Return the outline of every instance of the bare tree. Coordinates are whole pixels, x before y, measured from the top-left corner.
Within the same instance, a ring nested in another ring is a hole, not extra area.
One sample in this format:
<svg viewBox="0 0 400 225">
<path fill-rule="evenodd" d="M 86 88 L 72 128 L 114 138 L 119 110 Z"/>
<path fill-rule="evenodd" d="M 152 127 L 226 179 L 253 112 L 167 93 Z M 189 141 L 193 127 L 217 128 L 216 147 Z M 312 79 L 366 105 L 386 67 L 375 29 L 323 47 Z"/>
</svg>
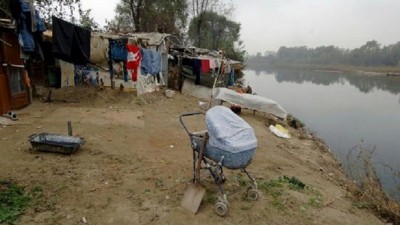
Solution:
<svg viewBox="0 0 400 225">
<path fill-rule="evenodd" d="M 228 3 L 225 2 L 220 0 L 188 0 L 190 3 L 191 10 L 190 8 L 191 15 L 192 21 L 195 17 L 196 19 L 196 24 L 195 24 L 197 32 L 197 37 L 195 42 L 196 46 L 201 46 L 203 41 L 203 38 L 201 34 L 202 27 L 204 26 L 206 14 L 208 12 L 212 12 L 223 15 L 228 18 L 231 16 L 231 12 L 234 10 L 234 6 L 232 2 Z"/>
<path fill-rule="evenodd" d="M 132 20 L 134 24 L 135 31 L 138 32 L 142 31 L 141 24 L 141 16 L 145 3 L 145 1 L 143 0 L 122 0 L 122 4 L 123 3 L 129 6 L 130 12 L 131 12 Z"/>
<path fill-rule="evenodd" d="M 74 23 L 78 22 L 79 17 L 78 19 L 74 15 L 76 11 L 82 11 L 81 4 L 81 0 L 35 0 L 34 3 L 41 15 L 45 21 L 51 23 L 51 19 L 53 15 L 71 22 Z"/>
<path fill-rule="evenodd" d="M 34 5 L 36 10 L 38 10 L 39 14 L 45 22 L 50 23 L 52 22 L 52 16 L 55 16 L 71 22 L 76 23 L 88 28 L 95 28 L 98 26 L 91 15 L 91 9 L 87 10 L 82 10 L 81 0 L 33 0 Z M 20 4 L 18 0 L 0 0 L 0 18 L 10 18 L 13 16 L 10 7 L 10 4 Z"/>
<path fill-rule="evenodd" d="M 9 8 L 9 2 L 7 1 L 0 1 L 0 18 L 11 18 L 11 14 Z"/>
<path fill-rule="evenodd" d="M 183 30 L 187 23 L 188 11 L 188 7 L 187 0 L 170 0 L 166 1 L 156 0 L 121 0 L 115 9 L 116 15 L 111 21 L 107 21 L 107 30 L 115 32 L 151 32 L 155 31 L 165 33 L 180 34 Z"/>
</svg>

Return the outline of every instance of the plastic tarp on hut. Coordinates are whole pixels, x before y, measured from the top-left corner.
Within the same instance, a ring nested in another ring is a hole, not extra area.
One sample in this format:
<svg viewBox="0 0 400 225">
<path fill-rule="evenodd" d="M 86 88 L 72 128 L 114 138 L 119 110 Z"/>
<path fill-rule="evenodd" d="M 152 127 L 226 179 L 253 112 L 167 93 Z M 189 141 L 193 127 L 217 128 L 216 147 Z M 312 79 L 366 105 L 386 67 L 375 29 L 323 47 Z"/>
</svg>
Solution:
<svg viewBox="0 0 400 225">
<path fill-rule="evenodd" d="M 170 36 L 169 34 L 153 32 L 149 32 L 151 33 L 139 33 L 129 34 L 129 39 L 133 38 L 134 39 L 139 39 L 143 42 L 149 46 L 160 47 L 161 43 L 162 45 L 166 37 Z M 157 50 L 159 49 L 155 49 L 153 50 Z"/>
<path fill-rule="evenodd" d="M 225 88 L 215 88 L 213 95 L 214 99 L 221 100 L 228 102 L 232 104 L 240 105 L 242 107 L 263 112 L 277 116 L 277 117 L 285 119 L 287 115 L 286 110 L 275 101 L 261 96 L 241 93 Z"/>
</svg>

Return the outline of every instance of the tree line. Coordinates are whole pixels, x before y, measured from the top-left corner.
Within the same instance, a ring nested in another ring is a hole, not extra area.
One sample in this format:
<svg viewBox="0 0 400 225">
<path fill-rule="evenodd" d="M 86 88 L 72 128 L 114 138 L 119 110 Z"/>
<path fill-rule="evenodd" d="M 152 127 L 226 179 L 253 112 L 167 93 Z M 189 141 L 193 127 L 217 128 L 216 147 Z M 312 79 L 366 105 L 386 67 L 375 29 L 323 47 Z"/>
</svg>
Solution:
<svg viewBox="0 0 400 225">
<path fill-rule="evenodd" d="M 314 48 L 307 48 L 306 46 L 296 47 L 280 47 L 276 54 L 267 54 L 263 55 L 260 53 L 249 57 L 249 62 L 254 63 L 298 63 L 311 64 L 334 65 L 374 66 L 400 66 L 400 42 L 382 47 L 375 39 L 367 42 L 359 48 L 352 49 L 354 50 L 345 49 L 333 46 L 322 46 Z"/>
<path fill-rule="evenodd" d="M 235 9 L 233 3 L 227 4 L 222 0 L 120 0 L 118 4 L 114 7 L 115 17 L 105 21 L 106 25 L 101 28 L 91 15 L 91 9 L 83 10 L 81 0 L 34 0 L 34 4 L 45 21 L 50 24 L 52 15 L 82 26 L 88 29 L 121 34 L 139 32 L 156 32 L 172 34 L 178 37 L 183 41 L 185 45 L 192 45 L 201 48 L 205 48 L 215 50 L 223 49 L 228 57 L 236 60 L 243 61 L 246 57 L 247 53 L 244 49 L 244 45 L 240 38 L 241 24 L 231 19 Z M 11 17 L 8 5 L 10 1 L 19 1 L 17 0 L 5 0 L 0 2 L 0 18 L 7 18 Z"/>
</svg>

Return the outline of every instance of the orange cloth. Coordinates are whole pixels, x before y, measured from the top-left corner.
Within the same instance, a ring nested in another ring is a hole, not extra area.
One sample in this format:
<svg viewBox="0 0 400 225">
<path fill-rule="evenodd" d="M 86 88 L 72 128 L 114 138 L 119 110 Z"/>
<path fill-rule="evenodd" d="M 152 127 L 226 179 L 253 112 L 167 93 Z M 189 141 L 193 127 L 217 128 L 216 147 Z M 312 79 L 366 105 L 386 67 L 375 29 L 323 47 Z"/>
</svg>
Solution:
<svg viewBox="0 0 400 225">
<path fill-rule="evenodd" d="M 24 70 L 24 72 L 25 82 L 28 88 L 32 87 L 31 86 L 31 84 L 30 79 L 26 70 Z"/>
</svg>

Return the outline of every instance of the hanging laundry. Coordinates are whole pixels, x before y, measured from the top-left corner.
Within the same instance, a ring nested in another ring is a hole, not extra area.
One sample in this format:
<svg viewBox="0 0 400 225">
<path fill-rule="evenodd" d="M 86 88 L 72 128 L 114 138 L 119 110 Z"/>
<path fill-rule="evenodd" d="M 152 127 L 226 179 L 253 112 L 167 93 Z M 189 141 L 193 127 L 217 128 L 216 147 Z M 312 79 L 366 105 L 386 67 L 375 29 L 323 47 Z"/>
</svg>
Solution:
<svg viewBox="0 0 400 225">
<path fill-rule="evenodd" d="M 37 50 L 39 50 L 37 45 L 38 41 L 36 39 L 41 37 L 41 35 L 46 29 L 43 21 L 37 12 L 34 8 L 33 1 L 31 0 L 27 2 L 24 0 L 10 0 L 9 3 L 12 17 L 16 20 L 16 26 L 18 35 L 19 43 L 23 52 L 28 54 L 33 53 Z"/>
<path fill-rule="evenodd" d="M 157 74 L 161 73 L 161 53 L 156 51 L 152 51 L 152 63 L 154 72 L 151 74 Z"/>
<path fill-rule="evenodd" d="M 114 40 L 110 39 L 109 41 L 110 45 L 111 57 L 112 60 L 121 61 L 126 61 L 127 57 L 127 52 L 128 54 L 126 47 L 126 43 L 123 39 L 122 41 L 118 40 Z"/>
<path fill-rule="evenodd" d="M 209 65 L 211 70 L 214 70 L 217 66 L 215 59 L 209 59 Z"/>
<path fill-rule="evenodd" d="M 123 79 L 124 77 L 124 66 L 123 62 L 119 61 L 112 61 L 113 71 L 114 77 L 117 79 Z"/>
<path fill-rule="evenodd" d="M 201 62 L 201 72 L 203 73 L 207 73 L 207 75 L 210 71 L 210 60 L 208 59 L 202 59 Z"/>
<path fill-rule="evenodd" d="M 141 59 L 142 59 L 142 57 L 140 49 L 136 46 L 127 44 L 126 47 L 128 52 L 126 61 L 126 66 L 129 74 L 131 74 L 131 77 L 132 81 L 137 81 L 138 71 Z"/>
<path fill-rule="evenodd" d="M 168 84 L 168 77 L 169 61 L 169 55 L 166 53 L 162 53 L 161 56 L 161 68 L 162 72 L 161 72 L 163 80 L 165 81 L 165 84 L 163 85 Z M 173 60 L 173 57 L 172 58 Z"/>
<path fill-rule="evenodd" d="M 53 30 L 53 40 L 52 44 L 54 56 L 65 61 L 76 64 L 80 64 L 82 65 L 88 63 L 90 58 L 90 39 L 91 33 L 90 31 L 65 21 L 53 16 L 52 18 Z"/>
<path fill-rule="evenodd" d="M 228 86 L 233 86 L 234 84 L 235 76 L 234 67 L 231 67 L 230 76 L 229 83 L 228 81 Z"/>
<path fill-rule="evenodd" d="M 152 54 L 151 56 L 151 51 L 147 49 L 143 49 L 142 47 L 141 51 L 142 57 L 141 66 L 141 70 L 143 75 L 151 74 L 150 71 L 152 70 L 151 66 L 152 58 L 151 60 Z"/>
<path fill-rule="evenodd" d="M 214 71 L 215 69 L 215 71 L 220 73 L 221 72 L 220 69 L 222 65 L 222 61 L 220 59 L 216 58 L 214 61 L 215 63 Z"/>
<path fill-rule="evenodd" d="M 124 81 L 127 82 L 128 80 L 128 75 L 127 71 L 126 66 L 127 53 L 126 44 L 128 40 L 126 38 L 117 40 L 111 39 L 109 39 L 109 60 L 110 78 L 114 78 L 114 67 L 114 61 L 118 63 L 122 62 L 122 68 L 121 66 Z"/>
<path fill-rule="evenodd" d="M 183 58 L 182 61 L 182 65 L 184 66 L 188 66 L 192 68 L 193 66 L 193 59 L 189 58 Z"/>
<path fill-rule="evenodd" d="M 20 29 L 18 37 L 20 46 L 22 50 L 23 51 L 27 53 L 33 53 L 35 50 L 35 42 L 33 34 L 30 32 L 29 31 L 27 25 L 24 23 L 22 23 L 19 27 Z"/>
<path fill-rule="evenodd" d="M 195 80 L 195 84 L 198 85 L 200 84 L 200 79 L 201 67 L 202 63 L 200 59 L 194 59 L 193 66 L 193 73 L 196 77 Z"/>
<path fill-rule="evenodd" d="M 153 51 L 146 49 L 142 48 L 141 51 L 142 54 L 141 69 L 142 74 L 144 75 L 148 74 L 155 75 L 159 74 L 161 71 L 161 53 L 159 52 Z"/>
</svg>

